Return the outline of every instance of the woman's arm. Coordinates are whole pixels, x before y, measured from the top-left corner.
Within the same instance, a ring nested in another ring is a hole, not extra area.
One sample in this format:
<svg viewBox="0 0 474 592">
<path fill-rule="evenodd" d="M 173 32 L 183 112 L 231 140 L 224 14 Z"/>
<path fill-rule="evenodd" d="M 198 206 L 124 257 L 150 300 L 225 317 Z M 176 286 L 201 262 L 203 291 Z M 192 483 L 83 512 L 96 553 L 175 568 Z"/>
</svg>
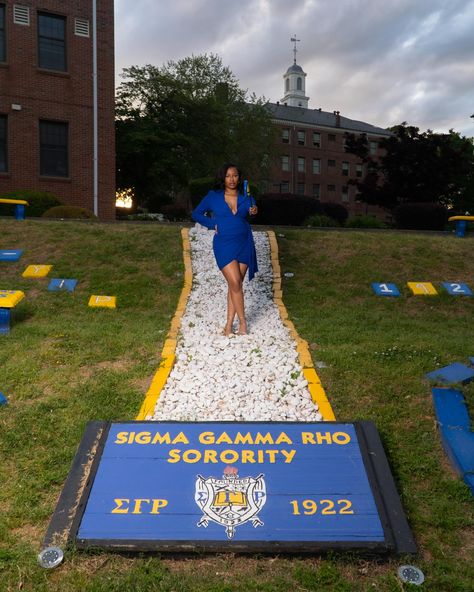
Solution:
<svg viewBox="0 0 474 592">
<path fill-rule="evenodd" d="M 211 230 L 215 230 L 215 219 L 209 217 L 204 215 L 205 212 L 212 209 L 212 192 L 209 192 L 192 212 L 192 219 Z"/>
</svg>

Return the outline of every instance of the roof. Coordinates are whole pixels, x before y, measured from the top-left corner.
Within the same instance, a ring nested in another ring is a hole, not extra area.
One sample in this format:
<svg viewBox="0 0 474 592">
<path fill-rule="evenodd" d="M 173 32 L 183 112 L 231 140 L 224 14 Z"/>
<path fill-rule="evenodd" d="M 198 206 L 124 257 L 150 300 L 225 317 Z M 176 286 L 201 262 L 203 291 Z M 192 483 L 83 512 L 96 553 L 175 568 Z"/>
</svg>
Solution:
<svg viewBox="0 0 474 592">
<path fill-rule="evenodd" d="M 295 63 L 288 68 L 286 74 L 293 72 L 304 73 L 302 67 Z"/>
<path fill-rule="evenodd" d="M 340 115 L 340 126 L 336 125 L 337 115 L 333 112 L 328 112 L 317 109 L 311 109 L 299 107 L 288 106 L 269 102 L 266 106 L 270 109 L 272 117 L 277 120 L 310 125 L 317 126 L 331 127 L 348 131 L 390 136 L 391 132 L 387 129 L 378 127 L 365 122 L 350 119 Z"/>
</svg>

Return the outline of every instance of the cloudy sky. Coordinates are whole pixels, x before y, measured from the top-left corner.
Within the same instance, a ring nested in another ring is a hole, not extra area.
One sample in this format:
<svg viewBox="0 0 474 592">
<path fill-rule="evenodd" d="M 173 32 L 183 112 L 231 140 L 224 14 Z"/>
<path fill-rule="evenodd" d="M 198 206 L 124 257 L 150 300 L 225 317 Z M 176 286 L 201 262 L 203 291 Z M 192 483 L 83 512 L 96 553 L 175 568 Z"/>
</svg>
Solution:
<svg viewBox="0 0 474 592">
<path fill-rule="evenodd" d="M 218 54 L 239 80 L 241 87 L 275 102 L 283 97 L 283 74 L 293 61 L 291 37 L 295 34 L 301 41 L 298 45 L 297 62 L 307 74 L 306 93 L 310 98 L 309 107 L 328 111 L 339 110 L 344 116 L 384 127 L 405 121 L 424 130 L 446 131 L 452 128 L 468 136 L 474 136 L 474 65 L 474 0 L 115 0 L 116 36 L 116 75 L 126 66 L 148 64 L 161 65 L 167 61 L 204 53 Z"/>
</svg>

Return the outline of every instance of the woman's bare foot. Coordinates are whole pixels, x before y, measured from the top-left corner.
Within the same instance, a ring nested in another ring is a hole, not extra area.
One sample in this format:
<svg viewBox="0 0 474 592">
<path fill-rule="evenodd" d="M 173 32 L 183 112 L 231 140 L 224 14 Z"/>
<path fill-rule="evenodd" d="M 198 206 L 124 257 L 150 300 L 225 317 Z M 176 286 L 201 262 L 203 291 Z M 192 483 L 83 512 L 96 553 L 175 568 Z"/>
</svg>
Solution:
<svg viewBox="0 0 474 592">
<path fill-rule="evenodd" d="M 238 335 L 246 335 L 247 333 L 247 325 L 246 321 L 240 321 Z"/>
<path fill-rule="evenodd" d="M 223 330 L 222 334 L 225 336 L 230 336 L 232 333 L 232 324 L 226 324 Z"/>
</svg>

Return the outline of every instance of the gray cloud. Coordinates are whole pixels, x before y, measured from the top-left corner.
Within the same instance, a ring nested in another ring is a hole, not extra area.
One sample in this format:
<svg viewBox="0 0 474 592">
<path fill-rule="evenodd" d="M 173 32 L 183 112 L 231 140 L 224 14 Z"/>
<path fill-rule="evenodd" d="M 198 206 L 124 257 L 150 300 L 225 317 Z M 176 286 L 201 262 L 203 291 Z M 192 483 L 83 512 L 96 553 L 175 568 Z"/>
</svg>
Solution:
<svg viewBox="0 0 474 592">
<path fill-rule="evenodd" d="M 283 75 L 293 58 L 290 38 L 295 32 L 301 41 L 298 48 L 297 60 L 307 74 L 306 89 L 311 108 L 338 109 L 346 116 L 384 127 L 405 121 L 421 128 L 445 131 L 451 128 L 474 137 L 474 120 L 469 118 L 474 112 L 474 3 L 470 0 L 331 0 L 134 0 L 116 0 L 116 60 L 117 72 L 130 65 L 161 64 L 167 61 L 208 52 L 217 53 L 239 79 L 242 87 L 272 101 L 281 99 L 283 92 Z"/>
</svg>

